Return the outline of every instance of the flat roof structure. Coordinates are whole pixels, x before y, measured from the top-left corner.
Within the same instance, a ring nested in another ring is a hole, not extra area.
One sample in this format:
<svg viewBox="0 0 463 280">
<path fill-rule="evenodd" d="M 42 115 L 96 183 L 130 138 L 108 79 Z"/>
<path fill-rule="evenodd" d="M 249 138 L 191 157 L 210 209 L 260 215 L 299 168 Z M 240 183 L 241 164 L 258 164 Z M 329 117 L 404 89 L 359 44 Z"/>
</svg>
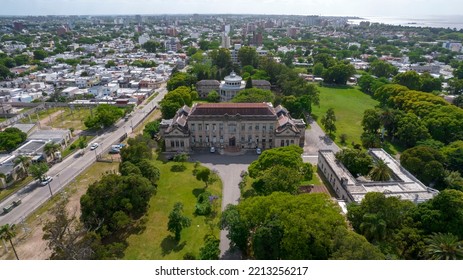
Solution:
<svg viewBox="0 0 463 280">
<path fill-rule="evenodd" d="M 337 160 L 332 150 L 320 150 L 318 165 L 325 176 L 335 189 L 336 193 L 340 193 L 347 194 L 347 197 L 343 197 L 349 202 L 361 202 L 367 193 L 372 192 L 379 192 L 389 196 L 395 196 L 405 200 L 409 200 L 418 203 L 426 201 L 432 198 L 440 192 L 425 185 L 404 168 L 391 156 L 382 149 L 369 149 L 369 154 L 376 160 L 383 160 L 392 172 L 392 177 L 390 181 L 382 181 L 382 182 L 362 180 L 357 179 L 346 169 L 342 163 Z M 326 163 L 328 166 L 323 165 Z"/>
</svg>

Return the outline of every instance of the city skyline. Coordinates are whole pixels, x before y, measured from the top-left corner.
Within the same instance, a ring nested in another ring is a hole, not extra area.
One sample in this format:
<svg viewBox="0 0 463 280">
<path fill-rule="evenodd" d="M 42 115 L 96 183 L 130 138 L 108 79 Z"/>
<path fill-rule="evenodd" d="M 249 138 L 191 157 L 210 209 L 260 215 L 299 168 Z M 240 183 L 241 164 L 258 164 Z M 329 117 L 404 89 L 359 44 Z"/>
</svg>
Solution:
<svg viewBox="0 0 463 280">
<path fill-rule="evenodd" d="M 446 1 L 445 7 L 439 0 L 410 0 L 406 1 L 392 0 L 386 2 L 378 0 L 351 0 L 348 5 L 343 0 L 316 0 L 305 2 L 294 0 L 279 1 L 275 0 L 262 0 L 252 1 L 236 0 L 231 3 L 217 0 L 173 0 L 169 1 L 153 0 L 101 0 L 97 2 L 90 0 L 3 0 L 3 5 L 0 15 L 6 16 L 49 15 L 116 15 L 139 14 L 191 14 L 195 13 L 206 14 L 266 14 L 299 15 L 348 16 L 406 17 L 413 18 L 440 16 L 456 16 L 455 11 L 461 11 L 463 7 L 463 2 L 456 0 Z"/>
</svg>

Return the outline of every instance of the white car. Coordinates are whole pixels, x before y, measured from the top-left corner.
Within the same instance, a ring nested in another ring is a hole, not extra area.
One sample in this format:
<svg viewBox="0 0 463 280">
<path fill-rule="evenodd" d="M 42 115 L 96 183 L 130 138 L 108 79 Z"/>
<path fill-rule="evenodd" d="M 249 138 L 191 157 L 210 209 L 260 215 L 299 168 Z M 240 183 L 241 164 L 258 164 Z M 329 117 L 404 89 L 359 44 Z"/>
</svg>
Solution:
<svg viewBox="0 0 463 280">
<path fill-rule="evenodd" d="M 210 153 L 215 153 L 215 147 L 210 147 Z"/>
<path fill-rule="evenodd" d="M 46 185 L 54 179 L 50 176 L 47 176 L 43 178 L 40 182 L 41 185 L 44 186 Z"/>
<path fill-rule="evenodd" d="M 99 147 L 99 143 L 93 143 L 92 145 L 91 143 L 90 150 L 94 150 Z"/>
<path fill-rule="evenodd" d="M 259 148 L 256 149 L 256 154 L 259 155 L 262 153 L 261 149 Z"/>
</svg>

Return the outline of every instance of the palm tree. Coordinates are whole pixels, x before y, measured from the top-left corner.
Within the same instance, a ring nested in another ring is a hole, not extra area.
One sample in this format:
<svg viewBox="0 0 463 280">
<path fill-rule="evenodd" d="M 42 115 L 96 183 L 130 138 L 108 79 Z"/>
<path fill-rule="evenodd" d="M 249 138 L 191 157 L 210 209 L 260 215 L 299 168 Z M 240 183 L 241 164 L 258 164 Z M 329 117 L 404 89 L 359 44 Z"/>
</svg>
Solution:
<svg viewBox="0 0 463 280">
<path fill-rule="evenodd" d="M 372 169 L 369 174 L 371 180 L 376 181 L 386 181 L 390 180 L 392 172 L 384 161 L 380 159 L 378 159 L 375 163 Z"/>
<path fill-rule="evenodd" d="M 30 157 L 22 155 L 16 157 L 14 161 L 15 166 L 22 164 L 24 170 L 26 174 L 27 177 L 28 173 L 28 169 L 30 165 L 31 160 Z"/>
<path fill-rule="evenodd" d="M 47 143 L 44 147 L 44 151 L 48 158 L 51 155 L 54 161 L 55 157 L 55 152 L 60 151 L 61 147 L 60 145 L 56 143 L 50 142 L 51 143 Z"/>
<path fill-rule="evenodd" d="M 438 260 L 459 260 L 463 259 L 463 242 L 458 240 L 458 237 L 450 233 L 434 233 L 429 237 L 425 239 L 427 245 L 428 245 L 425 252 L 429 259 Z"/>
<path fill-rule="evenodd" d="M 377 216 L 376 214 L 365 214 L 363 217 L 363 221 L 360 225 L 360 230 L 361 234 L 365 236 L 370 242 L 381 241 L 386 237 L 386 231 L 387 225 L 385 221 Z"/>
<path fill-rule="evenodd" d="M 4 224 L 0 229 L 0 239 L 6 240 L 9 241 L 11 246 L 13 250 L 17 260 L 19 260 L 19 258 L 15 249 L 14 245 L 12 241 L 12 238 L 16 236 L 15 228 L 15 224 L 12 224 L 11 226 L 8 224 Z"/>
</svg>

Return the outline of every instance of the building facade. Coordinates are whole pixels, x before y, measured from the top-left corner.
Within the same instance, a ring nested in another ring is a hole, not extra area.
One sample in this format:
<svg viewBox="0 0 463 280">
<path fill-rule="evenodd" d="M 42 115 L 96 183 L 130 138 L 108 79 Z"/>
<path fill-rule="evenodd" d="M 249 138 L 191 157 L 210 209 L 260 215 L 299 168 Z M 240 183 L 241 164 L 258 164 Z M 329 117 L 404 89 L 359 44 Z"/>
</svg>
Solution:
<svg viewBox="0 0 463 280">
<path fill-rule="evenodd" d="M 292 119 L 287 110 L 280 106 L 275 108 L 269 103 L 215 103 L 211 104 L 195 104 L 190 108 L 185 106 L 178 110 L 174 118 L 170 120 L 162 120 L 161 125 L 161 131 L 167 152 L 187 152 L 191 150 L 212 147 L 219 149 L 225 149 L 230 148 L 234 150 L 261 148 L 265 149 L 293 145 L 303 146 L 305 139 L 305 122 L 300 119 Z"/>
</svg>

